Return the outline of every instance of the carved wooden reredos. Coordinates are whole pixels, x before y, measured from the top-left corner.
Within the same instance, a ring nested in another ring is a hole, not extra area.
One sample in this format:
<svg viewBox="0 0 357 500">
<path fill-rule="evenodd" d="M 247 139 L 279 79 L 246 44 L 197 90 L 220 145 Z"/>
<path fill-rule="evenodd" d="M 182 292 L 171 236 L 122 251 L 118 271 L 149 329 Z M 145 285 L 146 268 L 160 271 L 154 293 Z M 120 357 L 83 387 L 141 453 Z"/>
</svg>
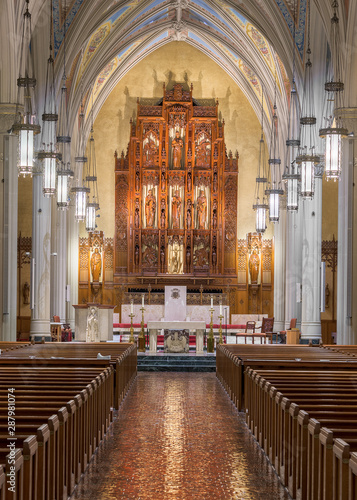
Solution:
<svg viewBox="0 0 357 500">
<path fill-rule="evenodd" d="M 192 97 L 192 88 L 187 90 L 183 84 L 175 84 L 172 90 L 164 90 L 163 100 L 142 99 L 138 101 L 136 123 L 132 123 L 127 155 L 115 156 L 115 212 L 114 275 L 117 282 L 138 283 L 152 282 L 152 277 L 161 277 L 161 282 L 191 282 L 195 279 L 210 277 L 212 285 L 217 281 L 220 285 L 236 282 L 237 276 L 236 254 L 237 250 L 237 207 L 238 157 L 227 156 L 224 138 L 224 123 L 220 123 L 218 117 L 218 103 L 211 99 L 198 101 Z"/>
<path fill-rule="evenodd" d="M 188 304 L 210 304 L 210 293 L 216 306 L 221 296 L 225 304 L 230 306 L 230 313 L 266 313 L 273 316 L 274 251 L 272 240 L 265 239 L 255 233 L 249 233 L 245 239 L 237 239 L 238 155 L 227 154 L 224 139 L 224 124 L 218 119 L 218 103 L 213 99 L 197 100 L 192 97 L 192 88 L 177 83 L 172 90 L 164 89 L 163 99 L 142 99 L 138 101 L 136 121 L 130 123 L 130 140 L 126 155 L 115 155 L 115 228 L 114 241 L 100 232 L 91 233 L 88 238 L 79 238 L 79 303 L 94 302 L 117 305 L 116 312 L 130 299 L 139 304 L 143 292 L 149 304 L 164 303 L 164 285 L 180 284 L 188 286 Z"/>
</svg>

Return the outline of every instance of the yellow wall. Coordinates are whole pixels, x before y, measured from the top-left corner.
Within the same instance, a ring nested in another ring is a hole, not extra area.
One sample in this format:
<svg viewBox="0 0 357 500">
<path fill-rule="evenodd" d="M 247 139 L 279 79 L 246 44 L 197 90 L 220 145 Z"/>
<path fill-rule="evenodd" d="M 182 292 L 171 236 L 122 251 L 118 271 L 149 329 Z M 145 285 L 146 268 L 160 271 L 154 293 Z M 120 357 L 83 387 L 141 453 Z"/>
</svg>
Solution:
<svg viewBox="0 0 357 500">
<path fill-rule="evenodd" d="M 111 93 L 98 114 L 94 124 L 94 133 L 98 174 L 98 185 L 100 204 L 100 219 L 98 219 L 98 230 L 103 230 L 107 237 L 114 237 L 114 153 L 116 149 L 120 155 L 122 150 L 126 151 L 129 138 L 129 119 L 135 117 L 137 97 L 163 97 L 163 81 L 168 86 L 174 81 L 192 83 L 194 98 L 218 98 L 220 115 L 225 121 L 225 138 L 228 150 L 239 151 L 240 157 L 239 163 L 238 216 L 238 238 L 245 238 L 247 232 L 255 231 L 255 214 L 252 209 L 259 151 L 260 129 L 259 121 L 245 96 L 232 79 L 226 74 L 224 70 L 203 53 L 184 42 L 172 42 L 150 54 L 125 75 Z M 270 223 L 264 237 L 271 238 L 273 233 Z M 85 236 L 84 224 L 81 224 L 81 234 Z"/>
</svg>

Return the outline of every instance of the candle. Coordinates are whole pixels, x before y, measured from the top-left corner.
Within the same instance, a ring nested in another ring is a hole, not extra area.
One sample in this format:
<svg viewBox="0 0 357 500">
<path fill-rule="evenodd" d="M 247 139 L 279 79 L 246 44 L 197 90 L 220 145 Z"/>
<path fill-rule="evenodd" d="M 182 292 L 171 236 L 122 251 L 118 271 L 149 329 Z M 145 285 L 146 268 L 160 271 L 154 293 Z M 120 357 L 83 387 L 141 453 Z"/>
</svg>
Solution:
<svg viewBox="0 0 357 500">
<path fill-rule="evenodd" d="M 142 295 L 142 306 L 144 309 L 144 295 Z"/>
<path fill-rule="evenodd" d="M 220 316 L 222 316 L 222 304 L 220 304 Z"/>
<path fill-rule="evenodd" d="M 213 296 L 211 296 L 211 308 L 213 308 Z"/>
<path fill-rule="evenodd" d="M 133 313 L 133 303 L 131 300 L 131 308 L 130 311 L 132 315 Z"/>
</svg>

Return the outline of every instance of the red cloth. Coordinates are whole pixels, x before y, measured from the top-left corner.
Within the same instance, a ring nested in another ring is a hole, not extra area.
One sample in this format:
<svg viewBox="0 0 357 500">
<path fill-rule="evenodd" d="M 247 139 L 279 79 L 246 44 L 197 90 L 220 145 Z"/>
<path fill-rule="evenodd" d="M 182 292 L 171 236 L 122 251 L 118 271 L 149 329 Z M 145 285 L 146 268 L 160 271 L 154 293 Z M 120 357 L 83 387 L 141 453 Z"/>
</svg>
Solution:
<svg viewBox="0 0 357 500">
<path fill-rule="evenodd" d="M 114 323 L 112 328 L 122 328 L 129 329 L 131 326 L 130 322 L 126 324 L 122 323 Z M 246 324 L 239 325 L 235 325 L 227 324 L 227 329 L 245 329 L 246 325 Z M 135 328 L 140 328 L 142 324 L 137 323 L 132 325 Z M 218 324 L 214 324 L 213 327 L 214 329 L 218 329 L 220 325 Z M 222 329 L 226 329 L 226 324 L 222 324 Z M 210 324 L 206 324 L 206 328 L 208 329 L 210 328 Z M 147 324 L 144 324 L 145 329 L 147 326 Z"/>
</svg>

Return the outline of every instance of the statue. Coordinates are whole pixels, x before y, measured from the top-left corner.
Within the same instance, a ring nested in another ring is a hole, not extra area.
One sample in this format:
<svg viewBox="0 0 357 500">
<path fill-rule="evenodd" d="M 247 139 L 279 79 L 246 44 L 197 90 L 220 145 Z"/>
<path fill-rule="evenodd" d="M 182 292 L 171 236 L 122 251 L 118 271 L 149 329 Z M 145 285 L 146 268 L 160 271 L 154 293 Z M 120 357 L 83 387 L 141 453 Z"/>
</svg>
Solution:
<svg viewBox="0 0 357 500">
<path fill-rule="evenodd" d="M 175 241 L 172 248 L 171 269 L 171 273 L 175 274 L 179 274 L 181 270 L 181 256 L 180 247 L 177 241 Z"/>
<path fill-rule="evenodd" d="M 192 219 L 191 216 L 191 211 L 192 210 L 188 209 L 187 214 L 187 229 L 190 230 L 191 228 L 191 223 Z"/>
<path fill-rule="evenodd" d="M 174 193 L 172 200 L 172 222 L 173 228 L 177 228 L 176 229 L 180 227 L 181 207 L 182 201 L 181 203 L 181 198 L 177 189 Z"/>
<path fill-rule="evenodd" d="M 207 213 L 207 200 L 203 190 L 200 190 L 200 195 L 197 200 L 197 204 L 198 224 L 198 229 L 205 229 Z"/>
<path fill-rule="evenodd" d="M 88 312 L 87 320 L 86 337 L 86 341 L 88 342 L 92 342 L 99 341 L 98 317 L 97 311 L 98 313 L 97 307 L 91 306 Z"/>
<path fill-rule="evenodd" d="M 186 250 L 186 272 L 188 272 L 190 271 L 191 261 L 191 249 L 189 245 Z"/>
<path fill-rule="evenodd" d="M 166 217 L 165 215 L 165 211 L 164 208 L 161 212 L 161 228 L 164 229 L 165 227 L 165 221 Z"/>
<path fill-rule="evenodd" d="M 101 274 L 102 262 L 101 255 L 99 252 L 98 248 L 95 248 L 95 250 L 91 258 L 91 266 L 92 276 L 93 282 L 98 282 Z"/>
<path fill-rule="evenodd" d="M 213 192 L 215 192 L 216 194 L 217 190 L 217 172 L 215 172 L 213 176 Z"/>
<path fill-rule="evenodd" d="M 140 188 L 140 176 L 139 171 L 136 171 L 135 178 L 135 188 L 136 192 L 138 192 Z"/>
<path fill-rule="evenodd" d="M 196 167 L 205 167 L 209 166 L 210 162 L 211 146 L 210 141 L 209 141 L 205 136 L 201 137 L 201 142 L 197 143 L 196 144 L 196 149 L 195 153 L 196 159 Z"/>
<path fill-rule="evenodd" d="M 191 178 L 192 180 L 191 172 L 188 173 L 187 182 L 187 189 L 190 193 L 192 185 Z"/>
<path fill-rule="evenodd" d="M 134 222 L 135 228 L 139 228 L 139 210 L 137 207 L 135 210 Z"/>
<path fill-rule="evenodd" d="M 260 259 L 256 247 L 254 247 L 249 259 L 249 269 L 251 281 L 252 284 L 257 284 L 259 275 Z"/>
<path fill-rule="evenodd" d="M 138 266 L 139 264 L 139 246 L 137 243 L 135 246 L 135 266 Z"/>
<path fill-rule="evenodd" d="M 146 227 L 150 228 L 154 226 L 155 215 L 156 209 L 156 199 L 154 195 L 153 194 L 153 190 L 149 189 L 146 197 L 145 204 Z"/>
<path fill-rule="evenodd" d="M 177 169 L 181 168 L 182 152 L 183 146 L 183 140 L 181 139 L 179 131 L 176 131 L 176 136 L 173 140 L 172 142 L 173 162 L 173 169 Z"/>
<path fill-rule="evenodd" d="M 217 263 L 217 255 L 216 248 L 214 245 L 212 248 L 212 262 L 213 268 L 215 268 Z"/>
<path fill-rule="evenodd" d="M 27 305 L 28 303 L 29 305 L 29 297 L 30 287 L 28 282 L 26 281 L 23 286 L 23 304 Z"/>
<path fill-rule="evenodd" d="M 216 210 L 214 210 L 212 216 L 212 227 L 213 229 L 217 229 L 217 217 Z"/>
</svg>

